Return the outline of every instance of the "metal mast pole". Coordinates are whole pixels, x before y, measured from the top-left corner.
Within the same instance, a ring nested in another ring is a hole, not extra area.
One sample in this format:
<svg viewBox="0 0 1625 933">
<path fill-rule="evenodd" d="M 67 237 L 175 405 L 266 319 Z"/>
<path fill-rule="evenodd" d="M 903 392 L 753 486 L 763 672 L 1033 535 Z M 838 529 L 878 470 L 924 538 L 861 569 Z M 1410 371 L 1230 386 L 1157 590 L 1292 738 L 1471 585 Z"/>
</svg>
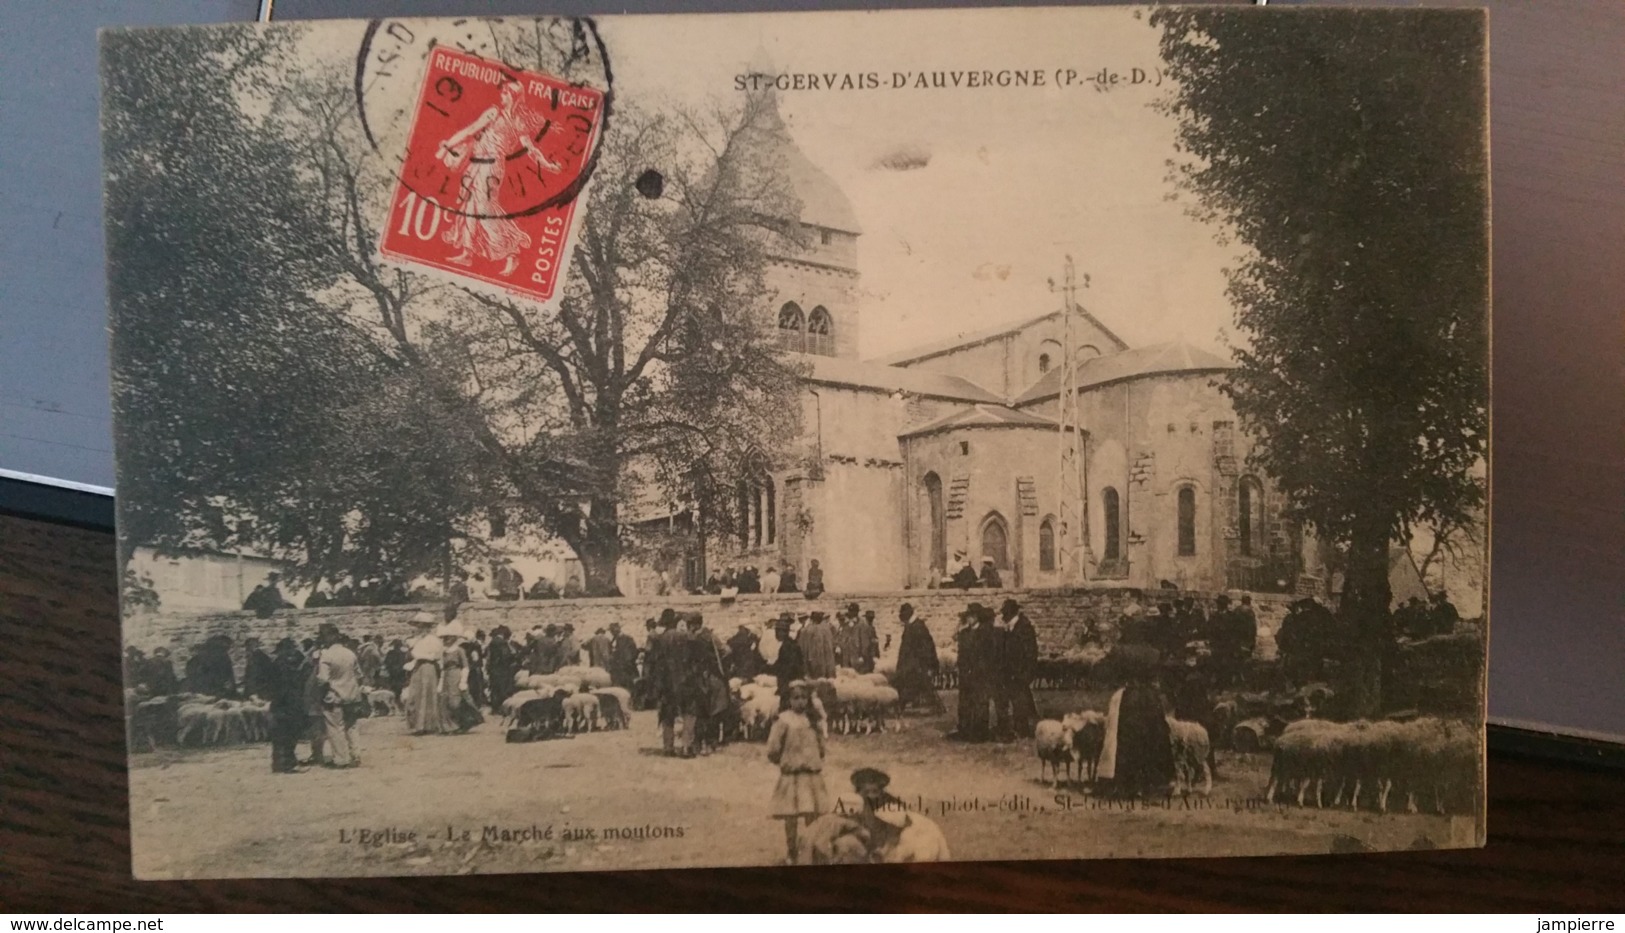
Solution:
<svg viewBox="0 0 1625 933">
<path fill-rule="evenodd" d="M 1085 584 L 1094 568 L 1089 526 L 1087 462 L 1088 434 L 1082 423 L 1078 389 L 1079 370 L 1084 361 L 1078 355 L 1078 335 L 1075 330 L 1078 313 L 1076 272 L 1072 257 L 1067 255 L 1063 283 L 1059 290 L 1063 295 L 1061 385 L 1058 399 L 1059 447 L 1058 489 L 1060 494 L 1057 566 L 1066 582 Z"/>
</svg>

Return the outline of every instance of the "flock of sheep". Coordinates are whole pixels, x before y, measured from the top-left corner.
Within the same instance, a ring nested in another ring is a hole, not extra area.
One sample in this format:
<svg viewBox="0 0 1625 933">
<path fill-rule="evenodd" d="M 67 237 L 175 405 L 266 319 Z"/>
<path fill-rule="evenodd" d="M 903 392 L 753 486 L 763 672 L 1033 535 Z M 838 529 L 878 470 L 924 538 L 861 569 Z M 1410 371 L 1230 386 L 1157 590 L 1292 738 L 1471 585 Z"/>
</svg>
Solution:
<svg viewBox="0 0 1625 933">
<path fill-rule="evenodd" d="M 131 749 L 153 749 L 160 745 L 179 745 L 185 747 L 214 747 L 269 741 L 270 734 L 270 703 L 254 698 L 238 701 L 188 693 L 158 697 L 135 701 L 130 723 Z"/>
<path fill-rule="evenodd" d="M 1465 723 L 1435 718 L 1340 723 L 1311 717 L 1288 723 L 1272 743 L 1264 718 L 1245 718 L 1247 705 L 1225 697 L 1235 709 L 1215 709 L 1224 736 L 1242 751 L 1264 750 L 1273 743 L 1273 759 L 1265 799 L 1299 806 L 1368 808 L 1385 813 L 1401 806 L 1408 811 L 1469 812 L 1477 805 L 1479 734 Z M 573 665 L 547 675 L 520 674 L 517 691 L 503 703 L 505 727 L 525 720 L 541 733 L 562 735 L 629 728 L 632 708 L 630 692 L 612 684 L 607 670 Z M 219 699 L 192 693 L 137 702 L 132 722 L 132 745 L 177 744 L 184 747 L 206 747 L 261 742 L 270 738 L 270 707 L 266 701 Z M 899 696 L 883 669 L 866 675 L 841 667 L 834 678 L 812 680 L 818 707 L 833 733 L 883 733 L 900 721 Z M 1078 784 L 1095 782 L 1106 739 L 1106 717 L 1099 711 L 1082 710 L 1037 723 L 1034 739 L 1040 782 Z M 1213 785 L 1212 742 L 1204 725 L 1168 717 L 1178 793 L 1208 795 Z M 779 710 L 778 684 L 771 675 L 761 675 L 750 681 L 729 681 L 734 713 L 728 723 L 739 740 L 764 741 Z M 382 690 L 368 692 L 375 716 L 399 712 L 393 693 Z M 1296 698 L 1313 709 L 1318 696 Z M 943 667 L 949 679 L 954 669 L 951 655 Z"/>
<path fill-rule="evenodd" d="M 815 696 L 815 707 L 821 711 L 831 731 L 842 734 L 866 734 L 883 733 L 894 723 L 900 723 L 900 697 L 884 672 L 861 674 L 847 668 L 837 668 L 836 677 L 810 680 Z M 772 675 L 760 675 L 750 682 L 733 679 L 729 683 L 735 706 L 738 738 L 748 741 L 764 741 L 779 710 L 778 683 Z"/>
<path fill-rule="evenodd" d="M 521 674 L 515 679 L 518 690 L 503 701 L 504 724 L 552 734 L 577 734 L 596 731 L 625 729 L 630 727 L 632 705 L 630 692 L 625 688 L 613 686 L 611 676 L 602 667 L 566 666 L 550 674 Z"/>
<path fill-rule="evenodd" d="M 1097 779 L 1099 762 L 1104 750 L 1106 738 L 1106 715 L 1097 711 L 1085 710 L 1066 714 L 1061 720 L 1042 719 L 1035 728 L 1034 746 L 1039 762 L 1039 782 L 1044 781 L 1047 772 L 1054 787 L 1059 788 L 1061 769 L 1065 769 L 1069 786 L 1086 780 L 1092 785 Z M 1213 776 L 1210 740 L 1206 728 L 1198 723 L 1175 719 L 1169 715 L 1168 722 L 1174 763 L 1176 792 L 1206 796 L 1211 793 Z M 1078 777 L 1073 777 L 1074 766 Z"/>
<path fill-rule="evenodd" d="M 1440 814 L 1473 811 L 1478 803 L 1479 734 L 1464 723 L 1435 718 L 1422 718 L 1411 721 L 1358 721 L 1343 723 L 1308 718 L 1289 724 L 1276 740 L 1271 773 L 1265 796 L 1268 801 L 1289 800 L 1303 807 L 1311 800 L 1316 807 L 1346 805 L 1360 810 L 1362 798 L 1378 812 L 1387 813 L 1396 792 L 1402 797 L 1407 811 L 1414 813 L 1425 807 Z"/>
</svg>

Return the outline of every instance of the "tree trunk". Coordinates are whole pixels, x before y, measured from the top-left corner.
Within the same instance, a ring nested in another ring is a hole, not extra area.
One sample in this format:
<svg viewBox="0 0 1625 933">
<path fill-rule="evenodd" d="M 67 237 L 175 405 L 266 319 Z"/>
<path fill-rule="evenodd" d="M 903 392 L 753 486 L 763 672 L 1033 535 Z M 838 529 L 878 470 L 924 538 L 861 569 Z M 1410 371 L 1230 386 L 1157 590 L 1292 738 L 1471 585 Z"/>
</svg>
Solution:
<svg viewBox="0 0 1625 933">
<path fill-rule="evenodd" d="M 591 502 L 591 510 L 582 523 L 585 533 L 576 553 L 582 564 L 584 590 L 587 596 L 621 596 L 617 583 L 617 570 L 622 550 L 617 503 L 610 497 L 595 497 Z"/>
<path fill-rule="evenodd" d="M 1363 522 L 1356 529 L 1349 545 L 1345 582 L 1338 613 L 1345 627 L 1348 643 L 1344 667 L 1347 673 L 1344 691 L 1347 701 L 1347 713 L 1352 718 L 1376 718 L 1382 714 L 1383 659 L 1386 647 L 1391 639 L 1389 610 L 1391 595 L 1388 574 L 1390 540 L 1386 523 L 1377 520 Z"/>
</svg>

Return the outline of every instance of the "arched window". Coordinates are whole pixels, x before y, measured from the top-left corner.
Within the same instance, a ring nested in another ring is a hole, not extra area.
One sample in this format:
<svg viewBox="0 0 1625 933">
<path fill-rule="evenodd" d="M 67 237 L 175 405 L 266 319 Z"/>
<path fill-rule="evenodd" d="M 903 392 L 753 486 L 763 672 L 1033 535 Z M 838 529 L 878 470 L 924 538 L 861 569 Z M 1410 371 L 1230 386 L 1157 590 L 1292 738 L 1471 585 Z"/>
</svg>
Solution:
<svg viewBox="0 0 1625 933">
<path fill-rule="evenodd" d="M 763 518 L 764 496 L 760 486 L 753 483 L 749 488 L 750 510 L 750 539 L 752 546 L 762 546 L 764 526 Z"/>
<path fill-rule="evenodd" d="M 748 468 L 749 475 L 737 483 L 736 492 L 738 523 L 737 534 L 741 550 L 776 544 L 776 487 L 765 466 L 758 463 Z"/>
<path fill-rule="evenodd" d="M 1102 356 L 1101 351 L 1094 345 L 1085 344 L 1079 346 L 1076 351 L 1076 356 L 1079 363 L 1081 363 Z"/>
<path fill-rule="evenodd" d="M 776 543 L 776 487 L 771 477 L 766 477 L 763 481 L 762 499 L 764 504 L 763 511 L 765 531 L 763 537 L 763 544 L 772 545 Z"/>
<path fill-rule="evenodd" d="M 1192 556 L 1196 554 L 1196 510 L 1195 489 L 1189 486 L 1183 486 L 1177 492 L 1177 552 L 1179 556 Z"/>
<path fill-rule="evenodd" d="M 1008 548 L 1008 531 L 1004 519 L 996 513 L 991 513 L 984 522 L 981 535 L 982 557 L 991 560 L 998 570 L 1007 570 L 1010 566 Z"/>
<path fill-rule="evenodd" d="M 930 532 L 929 555 L 931 568 L 939 573 L 947 573 L 946 518 L 942 484 L 938 474 L 929 471 L 921 480 L 926 503 Z"/>
<path fill-rule="evenodd" d="M 1261 485 L 1254 477 L 1244 477 L 1238 485 L 1238 533 L 1240 554 L 1244 556 L 1252 556 L 1257 551 L 1264 525 L 1263 518 L 1263 493 Z"/>
<path fill-rule="evenodd" d="M 1041 524 L 1039 530 L 1039 565 L 1041 571 L 1052 571 L 1056 569 L 1056 551 L 1054 519 L 1046 517 Z"/>
<path fill-rule="evenodd" d="M 1120 515 L 1120 501 L 1118 492 L 1113 487 L 1106 487 L 1102 492 L 1102 511 L 1104 530 L 1104 559 L 1117 560 L 1121 558 Z"/>
<path fill-rule="evenodd" d="M 815 355 L 835 356 L 833 337 L 833 323 L 829 312 L 822 306 L 817 306 L 809 313 L 807 327 L 807 352 Z"/>
<path fill-rule="evenodd" d="M 798 352 L 805 350 L 805 318 L 799 306 L 793 302 L 788 302 L 780 309 L 778 323 L 778 336 L 780 348 Z"/>
<path fill-rule="evenodd" d="M 1036 371 L 1035 378 L 1043 375 L 1062 363 L 1064 354 L 1063 346 L 1060 342 L 1053 339 L 1043 339 L 1038 346 L 1036 356 L 1032 358 Z"/>
</svg>

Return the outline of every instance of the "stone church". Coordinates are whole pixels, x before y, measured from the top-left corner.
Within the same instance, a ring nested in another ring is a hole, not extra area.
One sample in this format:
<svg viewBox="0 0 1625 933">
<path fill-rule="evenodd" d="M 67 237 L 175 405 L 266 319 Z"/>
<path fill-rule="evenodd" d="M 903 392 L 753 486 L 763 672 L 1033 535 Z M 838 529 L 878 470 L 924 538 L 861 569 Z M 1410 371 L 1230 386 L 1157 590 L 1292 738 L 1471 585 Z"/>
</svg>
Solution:
<svg viewBox="0 0 1625 933">
<path fill-rule="evenodd" d="M 1231 364 L 1225 358 L 1179 342 L 1132 348 L 1084 309 L 1037 309 L 1024 319 L 871 360 L 858 359 L 858 216 L 843 191 L 800 151 L 777 118 L 760 138 L 795 188 L 809 247 L 773 258 L 767 276 L 774 295 L 761 311 L 784 353 L 804 367 L 800 437 L 793 450 L 768 452 L 759 475 L 738 489 L 739 533 L 697 543 L 681 565 L 665 568 L 675 581 L 697 588 L 711 571 L 732 567 L 792 564 L 803 581 L 811 559 L 820 561 L 830 591 L 870 592 L 935 587 L 963 561 L 992 560 L 1006 586 L 1035 587 L 1083 584 L 1153 587 L 1165 580 L 1192 589 L 1286 590 L 1298 585 L 1304 550 L 1300 534 L 1280 517 L 1282 498 L 1246 466 L 1250 443 L 1216 384 Z M 1069 333 L 1074 344 L 1075 412 L 1063 432 L 1064 338 Z M 1062 468 L 1063 436 L 1084 441 L 1083 469 L 1067 475 Z M 682 516 L 631 508 L 633 523 L 673 526 Z M 622 589 L 630 593 L 650 590 L 649 570 L 627 568 Z"/>
</svg>

